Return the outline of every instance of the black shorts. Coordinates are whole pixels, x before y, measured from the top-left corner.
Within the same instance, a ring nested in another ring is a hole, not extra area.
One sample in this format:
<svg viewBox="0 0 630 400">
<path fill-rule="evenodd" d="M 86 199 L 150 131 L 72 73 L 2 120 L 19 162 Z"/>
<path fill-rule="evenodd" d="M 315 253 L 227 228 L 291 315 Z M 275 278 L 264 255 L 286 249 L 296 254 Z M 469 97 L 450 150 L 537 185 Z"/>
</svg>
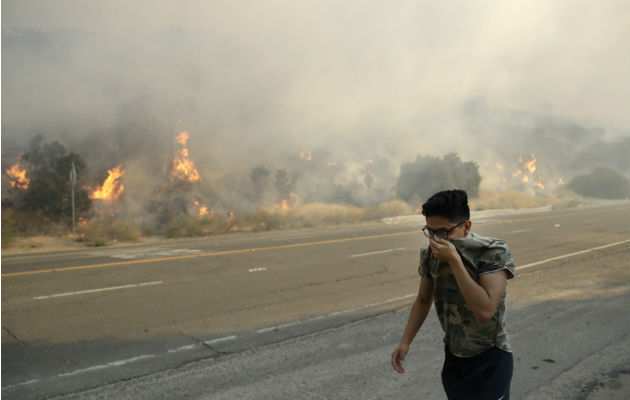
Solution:
<svg viewBox="0 0 630 400">
<path fill-rule="evenodd" d="M 513 358 L 512 353 L 493 347 L 471 358 L 463 358 L 453 355 L 446 347 L 445 351 L 445 360 L 442 372 L 442 382 L 446 393 L 449 400 L 460 400 L 464 399 L 479 400 L 509 400 L 510 385 L 513 371 Z"/>
</svg>

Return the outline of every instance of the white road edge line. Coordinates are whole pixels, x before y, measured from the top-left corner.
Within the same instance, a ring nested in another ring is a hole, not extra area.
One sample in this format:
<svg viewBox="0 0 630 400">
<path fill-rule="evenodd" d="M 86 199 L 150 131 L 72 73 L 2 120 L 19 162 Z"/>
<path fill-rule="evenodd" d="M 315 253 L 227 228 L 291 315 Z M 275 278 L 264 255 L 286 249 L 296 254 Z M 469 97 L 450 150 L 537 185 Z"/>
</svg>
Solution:
<svg viewBox="0 0 630 400">
<path fill-rule="evenodd" d="M 203 344 L 210 345 L 215 344 L 221 342 L 232 340 L 236 339 L 238 337 L 235 335 L 230 335 L 232 336 L 228 336 L 214 339 L 202 342 L 205 343 Z"/>
<path fill-rule="evenodd" d="M 587 253 L 611 247 L 630 242 L 630 239 L 625 240 L 609 244 L 588 249 L 550 258 L 536 262 L 527 264 L 520 266 L 516 266 L 517 275 L 519 271 L 546 263 L 557 260 Z"/>
<path fill-rule="evenodd" d="M 115 361 L 106 364 L 98 365 L 86 368 L 73 371 L 68 373 L 58 374 L 57 376 L 61 378 L 76 375 L 83 373 L 107 368 L 112 367 L 118 367 L 134 362 L 141 360 L 155 357 L 154 353 L 147 355 L 142 355 L 135 357 L 127 359 Z"/>
<path fill-rule="evenodd" d="M 379 306 L 402 300 L 408 299 L 417 295 L 416 293 L 406 295 L 386 300 L 382 302 L 370 304 L 358 307 L 343 310 L 303 320 L 268 327 L 256 330 L 256 333 L 264 333 L 302 324 L 319 320 L 329 317 L 333 317 L 339 315 L 353 312 L 369 308 Z"/>
<path fill-rule="evenodd" d="M 202 343 L 197 343 L 183 346 L 173 349 L 168 350 L 167 353 L 175 353 L 195 349 L 202 346 L 202 344 L 209 345 L 232 340 L 236 339 L 237 337 L 235 334 L 230 336 L 222 337 L 206 341 Z"/>
<path fill-rule="evenodd" d="M 387 304 L 394 302 L 408 299 L 417 295 L 417 293 L 413 293 L 386 300 L 382 302 L 375 303 L 331 313 L 323 316 L 319 316 L 308 319 L 265 328 L 257 330 L 256 333 L 262 333 L 280 329 L 301 324 L 356 311 Z M 106 364 L 94 366 L 58 375 L 57 376 L 61 378 L 111 367 L 117 367 L 137 361 L 155 357 L 155 353 L 112 362 Z M 551 258 L 517 267 L 517 271 L 546 263 L 552 261 L 586 253 L 611 247 L 630 242 L 630 239 L 571 253 Z M 237 339 L 237 335 L 232 335 L 202 342 L 209 345 L 220 342 Z M 10 388 L 38 383 L 38 379 L 28 381 L 3 387 L 2 391 Z M 193 344 L 167 351 L 170 353 L 192 349 L 200 345 Z M 163 282 L 151 282 L 143 284 L 129 285 L 124 287 L 130 286 L 134 287 L 142 285 L 158 284 Z"/>
<path fill-rule="evenodd" d="M 311 322 L 328 317 L 332 317 L 343 314 L 357 311 L 373 307 L 380 306 L 394 302 L 408 299 L 416 296 L 418 293 L 412 293 L 406 295 L 394 298 L 378 303 L 374 303 L 354 308 L 334 312 L 323 316 L 319 316 L 304 320 L 292 322 L 274 326 L 258 329 L 255 333 L 263 333 L 281 329 L 305 323 Z M 516 272 L 552 261 L 586 253 L 611 247 L 630 242 L 630 239 L 609 244 L 588 249 L 563 255 L 516 267 Z"/>
<path fill-rule="evenodd" d="M 156 281 L 154 282 L 149 282 L 112 287 L 103 288 L 71 292 L 63 293 L 44 296 L 33 297 L 33 300 L 41 300 L 68 296 L 95 293 L 109 291 L 118 290 L 148 286 L 162 284 L 164 281 Z"/>
<path fill-rule="evenodd" d="M 194 344 L 182 346 L 174 349 L 170 349 L 166 352 L 169 353 L 175 353 L 183 351 L 192 350 L 202 345 L 198 344 Z"/>
<path fill-rule="evenodd" d="M 12 385 L 8 385 L 1 388 L 3 390 L 5 390 L 20 386 L 24 386 L 34 384 L 39 382 L 41 380 L 37 379 L 33 379 L 28 381 Z"/>
<path fill-rule="evenodd" d="M 390 249 L 372 252 L 366 253 L 356 254 L 348 256 L 349 257 L 351 258 L 360 257 L 373 255 L 387 253 L 395 251 L 399 251 L 407 249 L 405 248 L 396 248 L 394 249 Z"/>
</svg>

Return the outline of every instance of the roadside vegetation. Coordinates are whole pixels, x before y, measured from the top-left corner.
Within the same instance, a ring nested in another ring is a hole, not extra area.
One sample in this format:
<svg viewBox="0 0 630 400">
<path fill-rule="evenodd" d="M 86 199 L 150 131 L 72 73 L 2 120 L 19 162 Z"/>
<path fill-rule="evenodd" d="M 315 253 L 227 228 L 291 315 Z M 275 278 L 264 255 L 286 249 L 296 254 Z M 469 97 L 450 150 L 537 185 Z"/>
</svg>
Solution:
<svg viewBox="0 0 630 400">
<path fill-rule="evenodd" d="M 576 193 L 583 196 L 590 197 L 594 197 L 606 199 L 625 199 L 630 197 L 630 185 L 626 177 L 612 168 L 604 167 L 596 167 L 590 173 L 579 175 L 574 178 L 569 182 L 568 187 Z"/>
<path fill-rule="evenodd" d="M 359 191 L 357 181 L 345 187 L 337 186 L 334 194 L 340 201 L 303 201 L 296 192 L 297 177 L 281 169 L 274 174 L 262 167 L 254 168 L 249 176 L 240 182 L 244 192 L 242 198 L 260 205 L 233 211 L 223 206 L 212 207 L 212 200 L 217 194 L 208 189 L 206 197 L 193 164 L 188 164 L 196 175 L 194 182 L 189 174 L 180 179 L 166 178 L 163 184 L 155 189 L 150 199 L 143 202 L 134 199 L 134 212 L 125 209 L 123 186 L 112 179 L 112 172 L 119 173 L 117 180 L 125 174 L 121 166 L 111 169 L 109 178 L 97 189 L 104 192 L 109 181 L 109 196 L 105 202 L 90 191 L 86 176 L 87 163 L 77 154 L 68 151 L 58 142 L 46 143 L 38 136 L 12 169 L 20 176 L 3 175 L 2 228 L 2 249 L 52 248 L 55 241 L 62 246 L 69 243 L 73 245 L 101 246 L 159 238 L 198 237 L 236 232 L 256 232 L 292 228 L 306 228 L 377 221 L 387 218 L 418 213 L 421 203 L 438 190 L 463 188 L 469 193 L 471 209 L 531 208 L 549 206 L 556 208 L 574 207 L 580 204 L 579 195 L 610 199 L 627 198 L 629 194 L 627 177 L 608 167 L 595 168 L 590 174 L 576 176 L 566 187 L 552 191 L 523 186 L 527 179 L 542 187 L 539 175 L 534 175 L 533 154 L 522 161 L 530 170 L 530 176 L 524 166 L 515 175 L 519 181 L 497 192 L 481 188 L 482 177 L 477 162 L 462 160 L 455 152 L 439 157 L 419 155 L 412 161 L 402 164 L 397 180 L 391 182 L 390 192 L 379 197 L 391 200 L 359 201 L 350 190 Z M 370 168 L 377 168 L 371 161 L 364 170 L 364 193 L 375 195 L 373 184 L 377 179 Z M 75 230 L 73 235 L 70 174 L 73 164 L 76 171 L 75 210 Z"/>
</svg>

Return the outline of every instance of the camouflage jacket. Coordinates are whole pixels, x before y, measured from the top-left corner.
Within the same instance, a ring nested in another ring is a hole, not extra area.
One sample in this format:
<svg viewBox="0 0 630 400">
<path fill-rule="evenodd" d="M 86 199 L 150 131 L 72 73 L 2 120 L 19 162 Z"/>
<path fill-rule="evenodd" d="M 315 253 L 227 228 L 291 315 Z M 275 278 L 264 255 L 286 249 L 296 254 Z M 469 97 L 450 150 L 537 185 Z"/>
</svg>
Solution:
<svg viewBox="0 0 630 400">
<path fill-rule="evenodd" d="M 494 346 L 511 353 L 511 349 L 506 331 L 505 308 L 507 290 L 507 285 L 495 314 L 490 320 L 484 323 L 479 322 L 467 305 L 464 298 L 459 289 L 455 278 L 448 263 L 439 261 L 432 253 L 428 245 L 421 250 L 420 257 L 419 273 L 422 277 L 434 279 L 434 304 L 441 325 L 445 333 L 444 341 L 452 354 L 461 357 L 472 357 Z M 515 268 L 508 245 L 503 241 L 498 239 L 485 237 L 472 233 L 466 239 L 448 239 L 456 248 L 468 273 L 477 283 L 483 274 L 491 273 L 504 269 L 508 272 L 508 279 L 514 278 Z"/>
</svg>

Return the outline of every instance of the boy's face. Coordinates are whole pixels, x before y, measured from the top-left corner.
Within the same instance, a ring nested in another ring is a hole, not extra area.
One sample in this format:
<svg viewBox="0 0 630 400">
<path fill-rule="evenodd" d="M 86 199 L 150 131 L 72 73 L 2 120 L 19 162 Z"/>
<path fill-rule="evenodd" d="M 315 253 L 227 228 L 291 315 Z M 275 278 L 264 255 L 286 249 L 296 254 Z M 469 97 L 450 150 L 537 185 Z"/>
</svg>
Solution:
<svg viewBox="0 0 630 400">
<path fill-rule="evenodd" d="M 470 232 L 471 226 L 471 220 L 464 221 L 460 221 L 457 223 L 452 222 L 448 219 L 440 216 L 431 216 L 426 218 L 426 224 L 428 228 L 432 231 L 439 231 L 443 232 L 450 231 L 445 239 L 457 239 L 466 238 Z"/>
</svg>

